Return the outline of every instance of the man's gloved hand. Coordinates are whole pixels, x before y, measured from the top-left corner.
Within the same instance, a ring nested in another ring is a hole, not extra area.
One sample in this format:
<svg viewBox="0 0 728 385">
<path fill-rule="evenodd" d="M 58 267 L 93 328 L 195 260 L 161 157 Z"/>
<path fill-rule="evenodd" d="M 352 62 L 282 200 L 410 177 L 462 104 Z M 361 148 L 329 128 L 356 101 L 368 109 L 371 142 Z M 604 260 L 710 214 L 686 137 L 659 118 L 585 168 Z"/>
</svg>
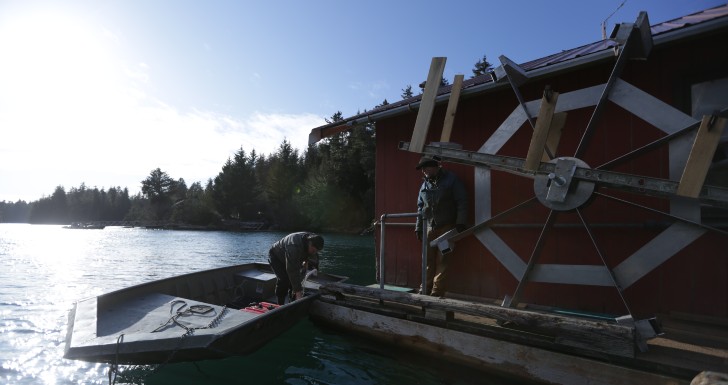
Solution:
<svg viewBox="0 0 728 385">
<path fill-rule="evenodd" d="M 415 233 L 418 240 L 421 241 L 423 235 L 421 230 L 416 230 Z"/>
<path fill-rule="evenodd" d="M 462 232 L 467 229 L 466 225 L 462 224 L 458 224 L 457 223 L 456 228 L 458 232 L 458 233 Z"/>
</svg>

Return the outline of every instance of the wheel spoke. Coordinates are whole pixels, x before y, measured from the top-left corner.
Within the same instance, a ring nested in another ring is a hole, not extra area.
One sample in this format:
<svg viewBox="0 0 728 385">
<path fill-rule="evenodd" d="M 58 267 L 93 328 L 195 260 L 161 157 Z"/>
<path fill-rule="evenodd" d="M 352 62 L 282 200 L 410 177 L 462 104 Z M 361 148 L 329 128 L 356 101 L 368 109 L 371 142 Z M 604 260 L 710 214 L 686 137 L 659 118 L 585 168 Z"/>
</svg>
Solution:
<svg viewBox="0 0 728 385">
<path fill-rule="evenodd" d="M 450 238 L 451 241 L 457 241 L 475 232 L 484 228 L 489 227 L 498 221 L 503 219 L 509 215 L 515 213 L 531 204 L 536 201 L 536 197 L 532 197 L 516 205 L 474 226 L 465 230 Z"/>
<path fill-rule="evenodd" d="M 641 147 L 605 163 L 595 168 L 596 169 L 609 169 L 614 166 L 623 162 L 634 158 L 655 148 L 656 148 L 673 139 L 689 132 L 693 129 L 698 128 L 700 124 L 699 121 L 688 126 L 673 133 L 656 140 Z"/>
<path fill-rule="evenodd" d="M 535 246 L 533 250 L 523 274 L 511 299 L 504 302 L 504 306 L 511 307 L 515 304 L 517 304 L 528 280 L 528 277 L 542 251 L 546 236 L 552 228 L 557 216 L 558 211 L 550 210 Z"/>
<path fill-rule="evenodd" d="M 598 192 L 594 192 L 595 195 L 599 196 L 619 202 L 624 204 L 629 205 L 640 208 L 644 210 L 659 214 L 682 222 L 696 226 L 725 235 L 728 235 L 728 232 L 725 231 L 712 226 L 710 226 L 683 218 L 655 209 L 641 205 L 619 198 L 609 195 Z"/>
<path fill-rule="evenodd" d="M 621 50 L 618 58 L 603 91 L 577 147 L 573 157 L 580 158 L 585 150 L 587 143 L 590 139 L 605 107 L 612 89 L 617 80 L 621 74 L 631 54 L 632 46 L 635 42 L 631 39 L 632 35 L 639 33 L 639 29 L 634 29 L 630 32 L 630 36 L 624 44 Z"/>
<path fill-rule="evenodd" d="M 608 265 L 604 256 L 600 248 L 597 243 L 593 233 L 592 232 L 590 227 L 582 215 L 581 210 L 577 208 L 576 212 L 590 239 L 591 242 L 602 263 L 609 273 L 609 274 L 621 300 L 631 317 L 632 313 L 623 294 L 623 289 L 617 280 L 613 272 Z"/>
</svg>

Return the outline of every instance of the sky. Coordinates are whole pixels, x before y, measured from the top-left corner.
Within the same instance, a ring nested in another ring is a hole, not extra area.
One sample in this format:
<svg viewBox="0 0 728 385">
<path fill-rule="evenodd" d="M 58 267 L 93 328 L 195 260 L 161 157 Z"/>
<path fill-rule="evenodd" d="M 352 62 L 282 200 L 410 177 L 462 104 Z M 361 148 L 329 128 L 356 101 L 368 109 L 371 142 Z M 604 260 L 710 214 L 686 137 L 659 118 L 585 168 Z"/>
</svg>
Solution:
<svg viewBox="0 0 728 385">
<path fill-rule="evenodd" d="M 603 22 L 608 34 L 615 24 L 635 21 L 640 11 L 647 11 L 651 25 L 725 3 L 717 0 L 521 0 L 517 1 L 465 0 L 434 1 L 430 0 L 280 0 L 276 1 L 188 0 L 0 0 L 0 201 L 33 201 L 52 195 L 56 187 L 127 188 L 132 195 L 141 191 L 141 183 L 156 167 L 189 185 L 216 177 L 227 160 L 240 150 L 267 155 L 274 154 L 285 139 L 302 154 L 308 146 L 308 133 L 338 111 L 348 118 L 384 102 L 398 102 L 407 85 L 419 92 L 418 84 L 426 79 L 432 57 L 447 56 L 444 76 L 451 81 L 457 73 L 470 77 L 475 63 L 484 57 L 495 65 L 502 54 L 518 64 L 601 40 Z"/>
</svg>

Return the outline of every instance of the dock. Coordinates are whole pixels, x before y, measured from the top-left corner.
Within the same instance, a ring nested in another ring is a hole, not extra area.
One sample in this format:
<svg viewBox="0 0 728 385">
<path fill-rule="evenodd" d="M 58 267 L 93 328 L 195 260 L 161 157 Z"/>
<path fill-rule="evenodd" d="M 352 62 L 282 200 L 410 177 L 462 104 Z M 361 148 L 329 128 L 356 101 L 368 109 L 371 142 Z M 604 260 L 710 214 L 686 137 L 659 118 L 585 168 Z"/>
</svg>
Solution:
<svg viewBox="0 0 728 385">
<path fill-rule="evenodd" d="M 587 316 L 566 315 L 539 306 L 501 307 L 496 300 L 469 298 L 437 298 L 399 291 L 337 283 L 322 287 L 322 296 L 311 307 L 311 318 L 316 322 L 408 349 L 514 379 L 553 384 L 688 384 L 702 372 L 728 372 L 728 330 L 721 319 L 697 318 L 687 314 L 672 314 L 659 317 L 662 334 L 648 340 L 646 352 L 638 347 L 638 330 L 630 326 Z"/>
</svg>

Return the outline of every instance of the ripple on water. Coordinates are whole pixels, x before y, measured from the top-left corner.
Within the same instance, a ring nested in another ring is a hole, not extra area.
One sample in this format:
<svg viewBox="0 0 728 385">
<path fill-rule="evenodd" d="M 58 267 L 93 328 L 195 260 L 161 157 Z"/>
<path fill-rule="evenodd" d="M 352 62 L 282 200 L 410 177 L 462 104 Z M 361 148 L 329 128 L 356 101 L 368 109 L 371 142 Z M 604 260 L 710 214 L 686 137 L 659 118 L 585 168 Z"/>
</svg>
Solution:
<svg viewBox="0 0 728 385">
<path fill-rule="evenodd" d="M 108 383 L 108 365 L 62 359 L 69 311 L 75 301 L 151 280 L 206 269 L 250 262 L 265 261 L 270 245 L 285 234 L 280 232 L 248 233 L 149 231 L 142 229 L 107 228 L 101 231 L 65 231 L 58 226 L 0 225 L 0 260 L 13 262 L 0 269 L 0 385 L 71 385 Z M 381 384 L 468 384 L 461 377 L 444 382 L 437 377 L 443 372 L 429 364 L 411 360 L 370 342 L 323 331 L 305 320 L 250 356 L 201 362 L 168 365 L 146 380 L 145 385 L 201 385 L 243 383 L 268 384 L 347 384 L 358 385 Z M 375 280 L 373 263 L 374 247 L 372 238 L 334 235 L 325 235 L 327 247 L 322 253 L 321 271 L 349 276 L 352 283 L 369 284 Z M 485 383 L 480 377 L 475 383 Z"/>
</svg>

